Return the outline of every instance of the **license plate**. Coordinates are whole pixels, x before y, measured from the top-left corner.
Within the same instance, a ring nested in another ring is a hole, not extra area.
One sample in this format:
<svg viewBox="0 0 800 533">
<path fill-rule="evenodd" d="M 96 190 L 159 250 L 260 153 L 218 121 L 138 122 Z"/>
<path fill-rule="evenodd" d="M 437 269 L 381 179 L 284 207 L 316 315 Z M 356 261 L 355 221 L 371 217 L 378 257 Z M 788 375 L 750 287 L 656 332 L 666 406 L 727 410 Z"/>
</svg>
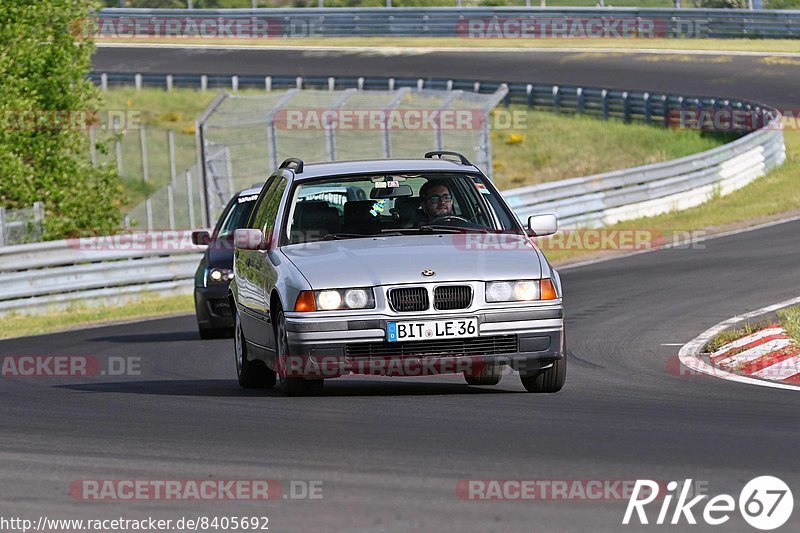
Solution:
<svg viewBox="0 0 800 533">
<path fill-rule="evenodd" d="M 478 337 L 478 318 L 472 318 L 425 321 L 415 321 L 387 322 L 387 342 L 413 341 L 473 337 Z"/>
</svg>

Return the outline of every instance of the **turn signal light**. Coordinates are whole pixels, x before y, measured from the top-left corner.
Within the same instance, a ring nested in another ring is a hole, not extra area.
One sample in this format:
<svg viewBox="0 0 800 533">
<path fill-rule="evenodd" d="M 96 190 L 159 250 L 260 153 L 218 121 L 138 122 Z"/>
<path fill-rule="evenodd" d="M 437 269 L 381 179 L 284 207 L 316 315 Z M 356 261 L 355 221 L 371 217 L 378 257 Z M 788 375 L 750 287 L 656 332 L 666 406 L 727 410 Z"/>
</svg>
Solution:
<svg viewBox="0 0 800 533">
<path fill-rule="evenodd" d="M 557 299 L 557 297 L 555 289 L 551 279 L 547 278 L 543 278 L 540 283 L 540 300 L 552 300 Z"/>
<path fill-rule="evenodd" d="M 294 311 L 299 312 L 311 312 L 316 311 L 316 305 L 315 300 L 314 291 L 301 291 L 298 296 L 294 307 Z"/>
</svg>

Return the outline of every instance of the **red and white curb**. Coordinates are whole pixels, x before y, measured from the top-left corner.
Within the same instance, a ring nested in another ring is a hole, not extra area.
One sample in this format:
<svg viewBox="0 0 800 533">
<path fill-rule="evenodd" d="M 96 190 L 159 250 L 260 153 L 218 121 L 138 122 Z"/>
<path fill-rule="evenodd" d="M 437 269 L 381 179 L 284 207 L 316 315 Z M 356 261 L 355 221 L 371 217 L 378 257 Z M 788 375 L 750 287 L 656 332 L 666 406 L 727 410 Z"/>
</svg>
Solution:
<svg viewBox="0 0 800 533">
<path fill-rule="evenodd" d="M 714 336 L 740 322 L 766 314 L 788 306 L 800 304 L 799 297 L 730 318 L 712 327 L 682 347 L 679 353 L 680 362 L 692 371 L 713 376 L 732 381 L 774 388 L 800 390 L 800 346 L 787 336 L 780 326 L 770 326 L 755 333 L 728 343 L 712 354 L 702 354 L 701 350 Z"/>
<path fill-rule="evenodd" d="M 800 345 L 787 335 L 782 327 L 778 325 L 773 325 L 724 345 L 709 356 L 711 364 L 723 369 L 741 374 L 759 378 L 796 384 L 800 385 Z"/>
</svg>

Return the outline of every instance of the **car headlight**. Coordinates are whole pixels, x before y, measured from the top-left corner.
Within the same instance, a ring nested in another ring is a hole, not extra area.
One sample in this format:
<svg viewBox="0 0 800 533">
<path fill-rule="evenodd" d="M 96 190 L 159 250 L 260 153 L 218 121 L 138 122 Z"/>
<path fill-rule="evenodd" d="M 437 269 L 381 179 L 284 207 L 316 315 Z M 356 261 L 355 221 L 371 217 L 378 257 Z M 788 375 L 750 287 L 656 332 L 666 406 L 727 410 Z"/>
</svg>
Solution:
<svg viewBox="0 0 800 533">
<path fill-rule="evenodd" d="M 212 268 L 206 270 L 206 284 L 213 283 L 227 283 L 233 279 L 233 270 L 225 268 Z"/>
<path fill-rule="evenodd" d="M 374 293 L 372 288 L 351 288 L 347 289 L 329 289 L 317 291 L 301 291 L 295 304 L 295 311 L 323 311 L 357 309 L 369 309 L 375 307 Z"/>
<path fill-rule="evenodd" d="M 499 281 L 486 283 L 486 301 L 490 303 L 495 302 L 550 300 L 557 298 L 554 286 L 549 278 L 538 280 Z"/>
</svg>

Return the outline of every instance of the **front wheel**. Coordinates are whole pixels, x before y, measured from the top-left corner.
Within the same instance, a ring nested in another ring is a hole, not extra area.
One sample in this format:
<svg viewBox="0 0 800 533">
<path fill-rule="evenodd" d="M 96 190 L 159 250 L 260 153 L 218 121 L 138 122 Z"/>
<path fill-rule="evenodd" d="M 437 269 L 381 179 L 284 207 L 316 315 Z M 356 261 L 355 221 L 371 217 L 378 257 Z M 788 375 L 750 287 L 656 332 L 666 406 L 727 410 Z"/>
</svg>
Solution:
<svg viewBox="0 0 800 533">
<path fill-rule="evenodd" d="M 273 388 L 276 382 L 276 374 L 272 371 L 261 361 L 252 361 L 248 360 L 247 347 L 246 340 L 244 336 L 238 312 L 234 312 L 235 321 L 234 332 L 235 358 L 237 374 L 239 385 L 243 388 Z"/>
<path fill-rule="evenodd" d="M 554 393 L 560 391 L 565 383 L 567 363 L 565 356 L 560 359 L 553 361 L 552 366 L 533 375 L 524 377 L 520 375 L 521 382 L 528 392 L 537 393 Z"/>
<path fill-rule="evenodd" d="M 282 310 L 278 310 L 276 314 L 275 332 L 276 340 L 278 373 L 282 386 L 283 391 L 286 396 L 314 396 L 322 394 L 324 386 L 324 379 L 309 379 L 299 376 L 287 376 L 287 369 L 296 367 L 296 361 L 290 361 L 288 339 L 284 314 Z"/>
</svg>

